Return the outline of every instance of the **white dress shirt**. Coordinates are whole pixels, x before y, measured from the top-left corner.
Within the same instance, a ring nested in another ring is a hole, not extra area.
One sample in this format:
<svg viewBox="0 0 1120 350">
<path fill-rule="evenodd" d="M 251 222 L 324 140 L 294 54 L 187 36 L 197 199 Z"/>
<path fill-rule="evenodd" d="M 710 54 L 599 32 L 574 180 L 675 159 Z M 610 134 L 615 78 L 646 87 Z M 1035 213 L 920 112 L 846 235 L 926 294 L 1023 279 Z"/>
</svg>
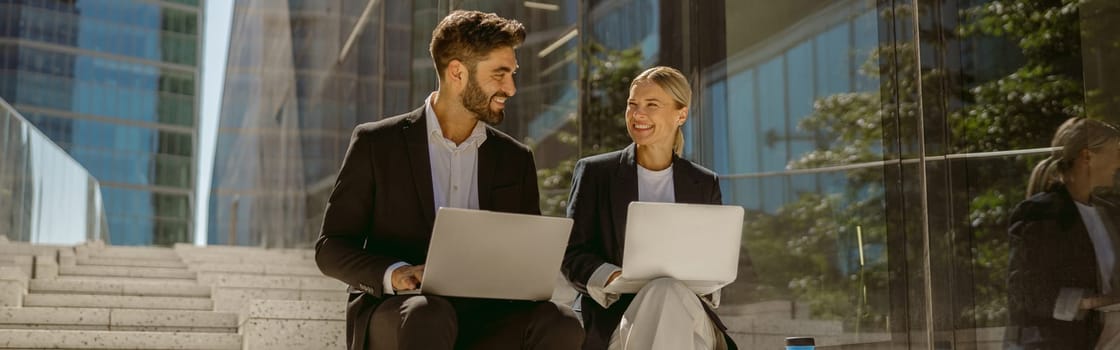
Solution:
<svg viewBox="0 0 1120 350">
<path fill-rule="evenodd" d="M 438 93 L 434 92 L 425 100 L 425 115 L 427 127 L 429 158 L 430 162 L 434 209 L 438 211 L 440 207 L 479 209 L 477 177 L 478 150 L 487 138 L 485 125 L 481 122 L 477 122 L 469 137 L 460 144 L 456 144 L 443 136 L 443 132 L 431 103 Z M 384 281 L 384 294 L 395 294 L 391 281 L 392 272 L 398 268 L 410 265 L 404 262 L 397 262 L 386 269 Z"/>
</svg>

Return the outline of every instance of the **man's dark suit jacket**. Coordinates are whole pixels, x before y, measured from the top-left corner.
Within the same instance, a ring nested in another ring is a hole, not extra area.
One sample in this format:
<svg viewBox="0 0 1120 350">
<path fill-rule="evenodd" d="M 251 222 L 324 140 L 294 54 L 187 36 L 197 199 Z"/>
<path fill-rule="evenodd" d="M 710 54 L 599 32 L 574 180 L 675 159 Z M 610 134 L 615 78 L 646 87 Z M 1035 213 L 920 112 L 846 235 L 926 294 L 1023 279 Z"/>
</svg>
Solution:
<svg viewBox="0 0 1120 350">
<path fill-rule="evenodd" d="M 1080 288 L 1086 291 L 1086 296 L 1101 293 L 1099 269 L 1093 244 L 1074 201 L 1064 186 L 1057 186 L 1048 191 L 1037 194 L 1018 204 L 1011 215 L 1009 230 L 1010 262 L 1008 280 L 1009 323 L 1005 340 L 1006 346 L 1019 346 L 1023 349 L 1093 349 L 1100 335 L 1101 327 L 1098 312 L 1091 312 L 1083 320 L 1065 321 L 1055 319 L 1052 314 L 1061 288 Z"/>
<path fill-rule="evenodd" d="M 373 311 L 382 300 L 384 274 L 391 264 L 400 261 L 415 265 L 425 264 L 435 213 L 425 108 L 421 108 L 409 113 L 356 127 L 335 185 L 328 202 L 321 233 L 316 245 L 316 261 L 321 271 L 350 285 L 352 290 L 347 309 L 347 341 L 351 348 L 362 349 L 365 345 L 366 330 Z M 527 147 L 504 134 L 486 125 L 487 138 L 478 151 L 477 180 L 479 207 L 484 210 L 540 215 L 536 170 L 532 153 Z"/>
<path fill-rule="evenodd" d="M 625 237 L 625 226 L 629 202 L 638 201 L 638 184 L 635 145 L 631 145 L 622 150 L 581 159 L 576 165 L 573 176 L 567 216 L 575 220 L 562 268 L 566 277 L 582 294 L 581 303 L 586 339 L 583 349 L 606 349 L 612 335 L 622 316 L 634 298 L 634 294 L 625 294 L 608 308 L 604 308 L 586 294 L 586 284 L 596 269 L 607 262 L 621 267 Z M 717 174 L 692 162 L 674 156 L 672 161 L 674 192 L 676 203 L 709 204 L 723 204 Z M 708 314 L 723 333 L 730 348 L 734 349 L 735 345 L 726 335 L 726 328 L 715 314 L 705 305 Z"/>
</svg>

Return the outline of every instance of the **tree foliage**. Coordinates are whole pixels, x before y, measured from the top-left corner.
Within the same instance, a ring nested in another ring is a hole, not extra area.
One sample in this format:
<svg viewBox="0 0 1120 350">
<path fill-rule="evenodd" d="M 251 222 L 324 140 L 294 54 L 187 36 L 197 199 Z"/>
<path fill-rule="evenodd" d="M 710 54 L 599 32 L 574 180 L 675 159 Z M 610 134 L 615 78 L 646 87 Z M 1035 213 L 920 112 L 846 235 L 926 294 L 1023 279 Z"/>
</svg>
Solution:
<svg viewBox="0 0 1120 350">
<path fill-rule="evenodd" d="M 944 121 L 950 132 L 948 151 L 955 153 L 998 151 L 1046 146 L 1055 128 L 1068 117 L 1082 114 L 1084 95 L 1082 91 L 1077 0 L 991 0 L 961 11 L 959 25 L 939 33 L 938 25 L 923 25 L 925 33 L 946 38 L 944 42 L 921 42 L 922 46 L 951 45 L 978 48 L 973 60 L 990 53 L 1003 42 L 1015 50 L 995 60 L 1017 64 L 999 75 L 983 77 L 991 72 L 918 68 L 914 61 L 916 46 L 909 40 L 882 44 L 867 57 L 860 74 L 878 79 L 881 67 L 890 67 L 898 79 L 881 79 L 881 90 L 839 93 L 816 100 L 812 114 L 800 122 L 799 129 L 825 136 L 823 146 L 790 160 L 789 169 L 801 169 L 869 162 L 883 160 L 882 142 L 900 142 L 903 151 L 918 140 L 884 140 L 884 121 L 894 117 L 900 125 L 913 125 L 922 111 L 909 95 L 917 91 L 919 73 L 924 96 L 937 96 L 951 102 Z M 886 243 L 884 182 L 880 168 L 864 168 L 845 172 L 846 189 L 837 194 L 803 193 L 772 215 L 760 214 L 748 222 L 747 236 L 753 241 L 752 256 L 761 280 L 758 287 L 759 297 L 793 298 L 809 305 L 814 318 L 843 320 L 848 328 L 884 330 L 889 305 L 868 300 L 868 293 L 887 293 L 886 258 L 852 269 L 841 255 L 854 248 L 843 243 L 852 241 L 854 227 L 861 228 L 865 248 Z M 973 281 L 974 289 L 974 304 L 963 306 L 958 317 L 978 326 L 1001 325 L 1006 315 L 1007 218 L 1014 205 L 1023 199 L 1023 188 L 1036 156 L 967 163 L 968 184 L 955 186 L 949 198 L 968 198 L 968 218 L 963 231 L 950 233 L 969 235 Z M 882 16 L 909 16 L 911 9 L 902 6 Z M 880 91 L 899 92 L 897 100 L 884 99 Z M 886 300 L 886 295 L 872 296 L 871 300 Z M 894 116 L 883 115 L 886 110 L 896 111 Z M 895 65 L 882 65 L 885 57 Z"/>
<path fill-rule="evenodd" d="M 562 130 L 557 136 L 558 140 L 564 144 L 579 148 L 578 155 L 559 161 L 555 167 L 537 170 L 542 196 L 541 201 L 542 213 L 546 215 L 565 216 L 573 168 L 578 158 L 619 150 L 631 142 L 625 126 L 625 112 L 627 100 L 629 96 L 629 83 L 643 70 L 641 49 L 612 50 L 598 43 L 591 42 L 584 46 L 582 56 L 586 67 L 580 80 L 588 84 L 585 90 L 586 97 L 579 120 L 578 135 L 568 130 Z"/>
</svg>

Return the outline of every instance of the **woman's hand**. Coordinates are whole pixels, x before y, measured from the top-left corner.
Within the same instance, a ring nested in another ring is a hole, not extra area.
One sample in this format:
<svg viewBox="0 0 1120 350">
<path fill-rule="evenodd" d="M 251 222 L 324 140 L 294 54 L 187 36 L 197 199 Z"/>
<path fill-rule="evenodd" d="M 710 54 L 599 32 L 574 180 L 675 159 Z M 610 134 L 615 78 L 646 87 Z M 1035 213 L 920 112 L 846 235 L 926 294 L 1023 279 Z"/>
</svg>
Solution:
<svg viewBox="0 0 1120 350">
<path fill-rule="evenodd" d="M 1104 295 L 1098 295 L 1085 297 L 1081 299 L 1079 306 L 1081 310 L 1093 310 L 1105 306 L 1120 303 L 1120 295 L 1116 294 L 1106 294 Z"/>
<path fill-rule="evenodd" d="M 611 274 L 607 280 L 606 285 L 608 285 L 616 279 L 621 276 L 621 270 L 620 270 Z"/>
</svg>

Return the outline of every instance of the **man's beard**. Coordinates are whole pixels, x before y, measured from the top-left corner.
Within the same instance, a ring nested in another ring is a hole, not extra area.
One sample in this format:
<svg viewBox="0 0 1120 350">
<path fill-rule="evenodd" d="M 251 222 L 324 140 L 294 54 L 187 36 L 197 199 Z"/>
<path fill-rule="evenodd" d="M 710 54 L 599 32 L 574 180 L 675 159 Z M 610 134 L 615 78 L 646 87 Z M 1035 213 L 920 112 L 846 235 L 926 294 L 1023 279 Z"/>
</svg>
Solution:
<svg viewBox="0 0 1120 350">
<path fill-rule="evenodd" d="M 491 99 L 496 96 L 505 96 L 505 93 L 498 93 L 492 96 L 486 96 L 473 76 L 469 80 L 462 96 L 462 102 L 465 108 L 475 114 L 477 119 L 491 125 L 497 125 L 504 119 L 504 110 L 493 111 L 490 107 Z"/>
</svg>

